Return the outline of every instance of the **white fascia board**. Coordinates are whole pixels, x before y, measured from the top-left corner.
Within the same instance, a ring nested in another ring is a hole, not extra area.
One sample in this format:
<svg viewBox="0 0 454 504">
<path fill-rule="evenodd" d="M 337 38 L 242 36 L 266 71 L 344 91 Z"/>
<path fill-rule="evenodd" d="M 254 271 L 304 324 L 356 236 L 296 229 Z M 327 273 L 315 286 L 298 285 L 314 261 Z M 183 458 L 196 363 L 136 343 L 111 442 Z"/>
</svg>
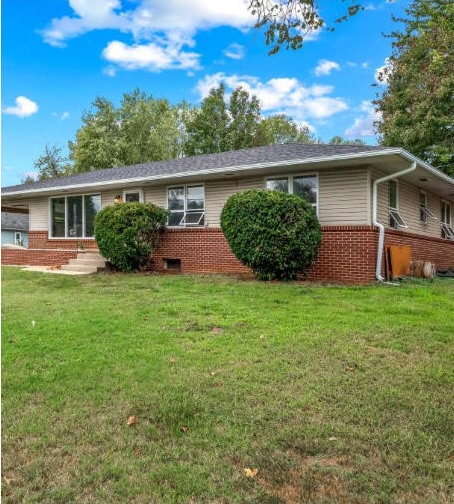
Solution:
<svg viewBox="0 0 454 504">
<path fill-rule="evenodd" d="M 227 173 L 232 174 L 252 170 L 276 167 L 292 166 L 310 164 L 319 164 L 323 163 L 374 158 L 393 155 L 399 155 L 418 165 L 435 176 L 449 183 L 454 184 L 454 179 L 432 167 L 403 149 L 399 148 L 387 148 L 383 150 L 362 152 L 353 154 L 345 154 L 332 156 L 297 159 L 292 159 L 285 161 L 277 161 L 235 166 L 229 166 L 218 168 L 213 168 L 197 171 L 191 171 L 175 173 L 154 175 L 149 176 L 114 180 L 60 186 L 55 187 L 5 193 L 2 197 L 7 198 L 11 196 L 28 195 L 38 195 L 44 193 L 58 193 L 84 189 L 92 187 L 97 189 L 121 187 L 122 186 L 162 180 L 185 178 L 193 176 L 199 176 L 220 174 Z"/>
</svg>

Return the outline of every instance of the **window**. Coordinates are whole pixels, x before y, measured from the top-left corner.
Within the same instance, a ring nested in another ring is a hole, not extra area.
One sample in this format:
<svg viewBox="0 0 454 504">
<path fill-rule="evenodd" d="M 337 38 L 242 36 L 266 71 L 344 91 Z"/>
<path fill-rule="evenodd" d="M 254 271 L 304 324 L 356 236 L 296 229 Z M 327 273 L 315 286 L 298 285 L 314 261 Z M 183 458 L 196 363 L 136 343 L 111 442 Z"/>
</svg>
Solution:
<svg viewBox="0 0 454 504">
<path fill-rule="evenodd" d="M 454 230 L 451 226 L 451 204 L 448 202 L 442 200 L 441 205 L 441 233 L 442 237 L 447 239 L 454 240 Z"/>
<path fill-rule="evenodd" d="M 50 203 L 51 222 L 50 233 L 52 238 L 87 238 L 94 237 L 94 219 L 101 207 L 101 199 L 100 195 L 81 195 L 77 196 L 69 196 L 65 197 L 51 198 Z"/>
<path fill-rule="evenodd" d="M 143 200 L 142 190 L 140 189 L 130 189 L 132 190 L 127 190 L 123 191 L 123 201 L 126 202 L 142 202 Z"/>
<path fill-rule="evenodd" d="M 390 180 L 389 183 L 389 224 L 391 228 L 408 228 L 404 220 L 399 213 L 398 208 L 398 185 L 396 180 Z"/>
<path fill-rule="evenodd" d="M 202 226 L 205 222 L 205 214 L 204 209 L 205 201 L 203 184 L 195 186 L 183 186 L 168 188 L 167 207 L 170 212 L 168 223 L 169 226 Z"/>
<path fill-rule="evenodd" d="M 292 176 L 267 179 L 266 184 L 267 189 L 277 190 L 297 195 L 303 198 L 311 204 L 316 214 L 317 213 L 318 201 L 318 181 L 316 175 L 298 175 L 296 176 Z"/>
<path fill-rule="evenodd" d="M 21 245 L 23 243 L 22 240 L 22 233 L 20 232 L 15 232 L 15 236 L 14 243 L 17 245 Z"/>
<path fill-rule="evenodd" d="M 436 219 L 435 215 L 429 210 L 427 202 L 427 193 L 423 191 L 420 191 L 420 221 L 426 224 L 429 218 L 434 219 Z"/>
</svg>

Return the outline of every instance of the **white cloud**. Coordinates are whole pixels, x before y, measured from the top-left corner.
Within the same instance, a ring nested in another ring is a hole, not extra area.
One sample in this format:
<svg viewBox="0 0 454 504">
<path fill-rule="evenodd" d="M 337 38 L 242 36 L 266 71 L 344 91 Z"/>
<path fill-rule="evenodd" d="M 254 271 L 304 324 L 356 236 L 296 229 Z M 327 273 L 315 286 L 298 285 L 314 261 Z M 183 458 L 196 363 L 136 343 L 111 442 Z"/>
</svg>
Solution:
<svg viewBox="0 0 454 504">
<path fill-rule="evenodd" d="M 29 178 L 35 181 L 39 180 L 38 179 L 39 173 L 35 171 L 27 171 L 23 173 L 23 178 L 24 180 Z"/>
<path fill-rule="evenodd" d="M 340 70 L 340 66 L 337 62 L 331 61 L 324 59 L 320 60 L 319 60 L 318 64 L 314 71 L 315 75 L 317 76 L 326 75 L 330 75 L 330 73 L 334 70 Z"/>
<path fill-rule="evenodd" d="M 70 113 L 66 111 L 61 114 L 60 120 L 65 120 L 69 118 L 70 114 Z"/>
<path fill-rule="evenodd" d="M 247 8 L 250 0 L 213 0 L 209 2 L 205 0 L 192 0 L 188 6 L 180 0 L 136 0 L 127 5 L 135 5 L 135 8 L 122 10 L 121 0 L 68 0 L 75 15 L 54 19 L 41 33 L 45 41 L 54 46 L 64 47 L 69 39 L 82 35 L 91 31 L 113 29 L 131 35 L 133 39 L 130 44 L 116 40 L 109 42 L 102 54 L 105 59 L 121 68 L 129 70 L 144 69 L 152 71 L 159 71 L 165 69 L 199 69 L 200 54 L 182 49 L 195 46 L 194 37 L 198 30 L 205 30 L 221 26 L 229 26 L 243 30 L 253 25 L 253 19 Z M 237 59 L 241 57 L 240 46 L 230 48 L 228 56 Z M 116 70 L 114 65 L 104 71 L 108 76 L 115 76 Z"/>
<path fill-rule="evenodd" d="M 127 70 L 131 70 L 142 69 L 156 72 L 167 69 L 194 69 L 199 67 L 199 61 L 200 55 L 196 53 L 182 51 L 179 45 L 169 45 L 165 47 L 161 47 L 157 44 L 151 43 L 145 45 L 135 44 L 130 46 L 118 41 L 111 41 L 103 52 L 103 57 L 110 62 L 115 64 Z M 108 74 L 112 76 L 112 68 L 107 70 Z"/>
<path fill-rule="evenodd" d="M 348 109 L 347 103 L 342 98 L 327 96 L 333 92 L 334 88 L 330 86 L 313 85 L 308 87 L 304 85 L 296 78 L 274 78 L 262 83 L 257 77 L 232 75 L 228 76 L 222 73 L 210 74 L 198 82 L 197 87 L 201 99 L 208 95 L 210 89 L 217 86 L 223 81 L 228 91 L 241 86 L 260 100 L 261 108 L 264 113 L 284 113 L 301 122 L 311 119 L 321 120 Z"/>
<path fill-rule="evenodd" d="M 232 59 L 239 60 L 244 58 L 244 47 L 241 45 L 236 43 L 232 43 L 229 47 L 224 50 L 224 52 L 225 56 Z"/>
<path fill-rule="evenodd" d="M 374 108 L 372 103 L 367 101 L 363 101 L 360 107 L 361 115 L 355 119 L 354 123 L 352 126 L 345 130 L 344 134 L 346 138 L 350 138 L 351 139 L 365 137 L 375 136 L 375 132 L 374 123 L 380 120 L 381 116 Z"/>
<path fill-rule="evenodd" d="M 3 111 L 5 114 L 9 114 L 14 115 L 21 118 L 27 117 L 32 115 L 38 111 L 38 107 L 37 103 L 23 96 L 18 96 L 15 100 L 16 106 L 12 106 L 4 108 Z"/>
</svg>

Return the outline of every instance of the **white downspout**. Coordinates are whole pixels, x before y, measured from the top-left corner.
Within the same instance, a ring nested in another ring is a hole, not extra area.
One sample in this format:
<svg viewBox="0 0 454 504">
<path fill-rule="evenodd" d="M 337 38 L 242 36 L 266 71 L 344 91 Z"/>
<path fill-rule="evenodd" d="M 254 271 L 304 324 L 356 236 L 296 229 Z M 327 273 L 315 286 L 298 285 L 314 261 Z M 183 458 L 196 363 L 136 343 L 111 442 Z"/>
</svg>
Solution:
<svg viewBox="0 0 454 504">
<path fill-rule="evenodd" d="M 382 177 L 374 181 L 373 186 L 373 209 L 372 211 L 373 225 L 379 228 L 379 238 L 377 255 L 376 270 L 376 279 L 379 281 L 383 281 L 384 279 L 381 274 L 381 270 L 383 253 L 385 230 L 383 225 L 377 221 L 377 190 L 378 184 L 385 182 L 389 180 L 394 179 L 411 172 L 416 169 L 416 162 L 413 162 L 411 166 L 408 168 L 399 172 Z"/>
</svg>

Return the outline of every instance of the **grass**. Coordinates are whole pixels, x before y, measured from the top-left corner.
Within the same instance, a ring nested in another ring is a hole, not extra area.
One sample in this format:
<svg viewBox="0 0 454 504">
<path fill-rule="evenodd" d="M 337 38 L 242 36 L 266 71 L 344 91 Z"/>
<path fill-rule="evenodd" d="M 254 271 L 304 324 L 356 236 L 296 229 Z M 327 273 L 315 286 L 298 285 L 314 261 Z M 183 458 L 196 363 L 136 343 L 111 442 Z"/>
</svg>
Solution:
<svg viewBox="0 0 454 504">
<path fill-rule="evenodd" d="M 219 277 L 132 275 L 106 275 L 73 277 L 26 272 L 5 266 L 2 287 L 2 408 L 2 498 L 4 503 L 254 503 L 261 504 L 294 503 L 446 503 L 454 501 L 453 398 L 454 281 L 406 282 L 399 286 L 338 287 L 293 283 L 262 283 Z M 136 414 L 139 423 L 129 428 L 126 420 Z M 259 469 L 255 477 L 246 477 L 243 469 Z"/>
</svg>

